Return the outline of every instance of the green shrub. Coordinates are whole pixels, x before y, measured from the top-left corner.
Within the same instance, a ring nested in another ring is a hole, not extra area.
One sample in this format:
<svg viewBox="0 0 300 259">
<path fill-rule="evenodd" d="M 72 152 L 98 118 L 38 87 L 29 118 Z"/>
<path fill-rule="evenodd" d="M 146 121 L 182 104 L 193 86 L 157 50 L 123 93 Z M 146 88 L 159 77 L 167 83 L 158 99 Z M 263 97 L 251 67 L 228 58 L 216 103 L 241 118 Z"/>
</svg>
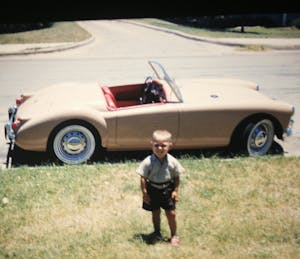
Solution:
<svg viewBox="0 0 300 259">
<path fill-rule="evenodd" d="M 18 24 L 20 23 L 10 24 L 0 24 L 0 34 L 7 33 L 13 33 L 27 31 L 36 30 L 50 27 L 54 24 L 50 22 L 37 22 L 35 23 L 26 23 Z"/>
<path fill-rule="evenodd" d="M 300 29 L 300 17 L 296 19 L 291 22 L 291 25 L 299 29 Z"/>
</svg>

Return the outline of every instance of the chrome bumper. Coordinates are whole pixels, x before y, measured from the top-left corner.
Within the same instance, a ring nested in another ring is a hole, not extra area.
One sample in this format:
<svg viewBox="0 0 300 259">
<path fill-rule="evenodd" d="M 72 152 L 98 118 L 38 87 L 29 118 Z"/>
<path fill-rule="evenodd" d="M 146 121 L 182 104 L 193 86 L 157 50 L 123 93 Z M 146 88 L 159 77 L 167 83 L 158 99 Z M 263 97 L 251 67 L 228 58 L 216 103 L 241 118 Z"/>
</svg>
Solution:
<svg viewBox="0 0 300 259">
<path fill-rule="evenodd" d="M 287 138 L 288 137 L 292 135 L 292 130 L 294 122 L 294 121 L 295 120 L 291 119 L 288 126 L 285 131 L 284 134 Z"/>
<path fill-rule="evenodd" d="M 17 106 L 11 106 L 13 107 L 9 107 L 8 112 L 9 122 L 5 124 L 5 139 L 11 141 L 9 142 L 14 143 L 15 137 L 15 133 L 13 129 L 12 125 L 15 120 L 15 116 L 17 112 Z"/>
<path fill-rule="evenodd" d="M 294 122 L 293 118 L 290 118 L 290 120 L 288 126 L 284 132 L 283 136 L 286 137 L 288 137 L 292 135 L 292 130 Z M 295 113 L 295 106 L 292 105 L 291 107 L 292 111 L 292 117 Z"/>
</svg>

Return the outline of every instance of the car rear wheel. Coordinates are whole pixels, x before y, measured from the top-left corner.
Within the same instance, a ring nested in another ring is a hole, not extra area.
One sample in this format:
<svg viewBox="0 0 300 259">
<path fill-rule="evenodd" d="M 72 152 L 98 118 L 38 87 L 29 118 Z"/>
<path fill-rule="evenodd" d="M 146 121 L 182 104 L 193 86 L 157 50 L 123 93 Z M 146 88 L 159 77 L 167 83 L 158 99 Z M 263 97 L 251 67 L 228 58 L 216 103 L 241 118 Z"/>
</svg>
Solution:
<svg viewBox="0 0 300 259">
<path fill-rule="evenodd" d="M 53 140 L 52 145 L 53 152 L 56 158 L 60 161 L 67 164 L 78 164 L 83 163 L 88 161 L 94 153 L 96 146 L 96 142 L 95 137 L 91 130 L 87 127 L 82 125 L 68 125 L 59 129 L 54 136 Z"/>
<path fill-rule="evenodd" d="M 267 154 L 273 142 L 274 134 L 274 127 L 272 122 L 268 119 L 264 119 L 260 120 L 257 120 L 249 123 L 245 129 L 244 132 L 243 137 L 244 147 L 246 152 L 251 156 L 259 156 Z"/>
</svg>

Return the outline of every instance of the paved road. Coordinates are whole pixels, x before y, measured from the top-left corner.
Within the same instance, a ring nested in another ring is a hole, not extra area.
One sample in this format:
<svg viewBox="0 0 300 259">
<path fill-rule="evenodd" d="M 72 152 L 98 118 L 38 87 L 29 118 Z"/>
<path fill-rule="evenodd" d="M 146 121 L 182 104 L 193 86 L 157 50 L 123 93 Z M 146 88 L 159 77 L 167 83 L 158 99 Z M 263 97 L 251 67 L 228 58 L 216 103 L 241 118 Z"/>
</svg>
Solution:
<svg viewBox="0 0 300 259">
<path fill-rule="evenodd" d="M 23 56 L 0 57 L 0 121 L 2 126 L 5 122 L 7 117 L 7 106 L 14 102 L 15 97 L 24 92 L 30 92 L 49 85 L 66 81 L 89 81 L 100 82 L 104 84 L 115 84 L 123 82 L 142 82 L 150 72 L 147 63 L 149 59 L 156 60 L 163 64 L 171 74 L 177 78 L 216 77 L 230 77 L 255 81 L 260 85 L 261 91 L 272 97 L 294 104 L 296 108 L 294 132 L 294 136 L 283 145 L 285 152 L 290 155 L 300 155 L 300 117 L 297 112 L 300 108 L 300 51 L 242 52 L 234 48 L 189 40 L 178 36 L 141 27 L 119 21 L 87 21 L 80 24 L 95 35 L 95 41 L 83 47 L 56 53 L 42 54 Z M 7 150 L 3 137 L 0 137 L 0 165 L 5 161 Z M 0 127 L 0 136 L 3 136 L 3 127 Z"/>
</svg>

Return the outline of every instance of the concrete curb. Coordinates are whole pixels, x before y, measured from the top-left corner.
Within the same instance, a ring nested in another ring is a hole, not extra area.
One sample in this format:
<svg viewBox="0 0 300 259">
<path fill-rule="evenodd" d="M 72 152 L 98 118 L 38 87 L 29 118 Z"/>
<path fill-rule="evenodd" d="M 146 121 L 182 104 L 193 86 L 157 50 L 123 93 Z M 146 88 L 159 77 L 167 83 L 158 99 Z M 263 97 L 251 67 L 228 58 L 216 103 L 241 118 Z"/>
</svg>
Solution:
<svg viewBox="0 0 300 259">
<path fill-rule="evenodd" d="M 118 21 L 127 23 L 163 32 L 173 34 L 177 36 L 183 37 L 187 39 L 209 43 L 227 46 L 236 47 L 259 46 L 264 46 L 264 47 L 276 50 L 300 50 L 300 39 L 270 39 L 248 38 L 219 38 L 201 37 L 189 34 L 175 30 L 164 28 L 159 27 L 138 22 L 130 20 L 124 20 L 120 19 Z"/>
<path fill-rule="evenodd" d="M 12 50 L 4 51 L 0 49 L 0 56 L 5 56 L 26 55 L 35 54 L 48 53 L 57 52 L 75 48 L 83 46 L 88 44 L 94 41 L 96 37 L 92 36 L 91 37 L 83 41 L 79 42 L 74 42 L 52 43 L 47 43 L 25 44 L 7 44 L 10 45 L 14 45 Z"/>
</svg>

